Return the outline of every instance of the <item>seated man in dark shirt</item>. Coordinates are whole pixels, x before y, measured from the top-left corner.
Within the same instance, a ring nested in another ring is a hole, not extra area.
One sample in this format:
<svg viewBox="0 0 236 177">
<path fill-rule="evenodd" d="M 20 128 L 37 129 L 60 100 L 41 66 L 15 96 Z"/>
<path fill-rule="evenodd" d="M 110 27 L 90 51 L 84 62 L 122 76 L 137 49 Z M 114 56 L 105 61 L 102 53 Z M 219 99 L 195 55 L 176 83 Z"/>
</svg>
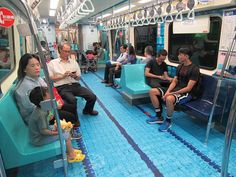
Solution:
<svg viewBox="0 0 236 177">
<path fill-rule="evenodd" d="M 176 103 L 180 104 L 185 103 L 189 101 L 195 96 L 197 87 L 197 83 L 199 79 L 200 75 L 200 72 L 198 66 L 197 66 L 191 62 L 190 58 L 192 54 L 189 48 L 180 48 L 178 57 L 180 62 L 179 66 L 178 64 L 176 75 L 167 90 L 165 87 L 158 87 L 158 89 L 153 89 L 149 92 L 152 103 L 155 109 L 156 115 L 156 119 L 150 120 L 149 123 L 162 123 L 160 127 L 159 126 L 159 131 L 167 131 L 171 126 L 171 119 L 174 111 L 174 107 Z M 160 100 L 162 99 L 167 102 L 166 103 L 167 111 L 167 116 L 165 120 L 162 117 L 162 110 L 160 106 L 161 104 Z"/>
<path fill-rule="evenodd" d="M 151 59 L 146 65 L 145 70 L 145 74 L 147 83 L 150 87 L 158 89 L 157 88 L 157 87 L 164 86 L 168 87 L 170 82 L 173 79 L 168 76 L 167 65 L 164 61 L 165 60 L 167 55 L 167 51 L 164 49 L 163 49 L 158 52 L 157 57 L 156 59 Z"/>
</svg>

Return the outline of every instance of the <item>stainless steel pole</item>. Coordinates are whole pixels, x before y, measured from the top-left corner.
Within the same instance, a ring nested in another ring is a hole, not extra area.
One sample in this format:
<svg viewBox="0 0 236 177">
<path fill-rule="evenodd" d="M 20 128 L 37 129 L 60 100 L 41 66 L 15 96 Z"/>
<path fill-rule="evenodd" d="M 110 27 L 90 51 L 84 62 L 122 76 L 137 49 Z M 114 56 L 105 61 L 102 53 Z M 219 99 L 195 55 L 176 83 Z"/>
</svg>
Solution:
<svg viewBox="0 0 236 177">
<path fill-rule="evenodd" d="M 230 111 L 229 117 L 228 120 L 225 134 L 224 149 L 222 157 L 222 163 L 221 176 L 223 177 L 227 177 L 228 175 L 228 166 L 229 162 L 230 150 L 232 142 L 233 131 L 236 123 L 236 94 L 235 92 L 234 96 Z M 233 161 L 232 163 L 234 163 Z"/>
<path fill-rule="evenodd" d="M 236 32 L 235 35 L 230 46 L 230 47 L 227 52 L 224 62 L 221 72 L 219 80 L 218 78 L 217 86 L 214 97 L 213 101 L 213 105 L 212 108 L 208 122 L 206 135 L 205 140 L 206 145 L 208 142 L 209 135 L 211 127 L 212 120 L 216 104 L 220 89 L 224 74 L 227 64 L 232 54 L 233 48 L 234 50 L 236 36 Z"/>
<path fill-rule="evenodd" d="M 36 42 L 37 47 L 39 52 L 39 54 L 43 68 L 46 80 L 49 87 L 49 91 L 51 102 L 52 108 L 54 109 L 55 115 L 56 120 L 59 134 L 59 137 L 63 159 L 64 174 L 66 177 L 68 176 L 67 165 L 68 167 L 67 159 L 65 151 L 64 142 L 62 131 L 60 123 L 59 115 L 57 110 L 57 106 L 54 98 L 53 89 L 53 84 L 50 80 L 48 71 L 46 63 L 42 49 L 37 33 L 37 29 L 36 25 L 34 21 L 32 12 L 26 3 L 21 0 L 20 1 L 21 3 L 25 9 L 26 10 L 29 21 L 29 26 L 34 38 Z"/>
</svg>

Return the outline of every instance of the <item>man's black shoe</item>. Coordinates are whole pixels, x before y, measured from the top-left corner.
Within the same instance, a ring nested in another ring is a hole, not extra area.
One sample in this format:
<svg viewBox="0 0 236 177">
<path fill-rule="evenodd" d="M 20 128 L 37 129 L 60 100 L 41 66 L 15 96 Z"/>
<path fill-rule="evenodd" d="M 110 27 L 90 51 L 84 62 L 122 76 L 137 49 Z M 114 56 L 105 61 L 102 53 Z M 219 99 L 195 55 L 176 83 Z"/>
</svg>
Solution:
<svg viewBox="0 0 236 177">
<path fill-rule="evenodd" d="M 98 115 L 98 111 L 94 110 L 90 112 L 88 112 L 84 110 L 83 109 L 83 114 L 88 114 L 94 116 Z"/>
</svg>

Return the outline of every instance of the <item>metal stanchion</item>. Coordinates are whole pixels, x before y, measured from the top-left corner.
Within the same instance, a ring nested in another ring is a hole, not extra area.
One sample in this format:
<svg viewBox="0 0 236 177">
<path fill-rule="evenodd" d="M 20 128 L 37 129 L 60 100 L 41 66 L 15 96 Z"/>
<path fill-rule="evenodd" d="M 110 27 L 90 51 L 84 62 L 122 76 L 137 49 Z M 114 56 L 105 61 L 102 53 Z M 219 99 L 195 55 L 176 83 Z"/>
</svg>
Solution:
<svg viewBox="0 0 236 177">
<path fill-rule="evenodd" d="M 27 17 L 29 20 L 29 26 L 34 38 L 36 42 L 37 48 L 39 52 L 39 55 L 41 59 L 41 64 L 42 64 L 46 80 L 49 87 L 49 91 L 51 103 L 52 108 L 54 109 L 59 135 L 60 144 L 61 148 L 62 155 L 63 157 L 62 162 L 64 170 L 64 175 L 67 177 L 68 175 L 67 166 L 68 166 L 66 153 L 65 152 L 64 141 L 61 127 L 60 123 L 59 114 L 58 114 L 56 102 L 54 98 L 53 89 L 52 91 L 53 86 L 52 82 L 50 82 L 49 74 L 48 71 L 45 58 L 42 50 L 38 35 L 37 34 L 37 29 L 36 25 L 34 21 L 32 12 L 26 3 L 21 0 L 21 3 L 25 9 L 27 16 Z"/>
<path fill-rule="evenodd" d="M 234 37 L 226 55 L 223 66 L 221 72 L 220 76 L 217 83 L 217 87 L 215 93 L 213 101 L 213 105 L 212 108 L 208 122 L 206 135 L 205 140 L 206 145 L 208 142 L 209 135 L 211 127 L 212 120 L 214 112 L 216 105 L 217 99 L 219 95 L 220 89 L 224 74 L 226 67 L 232 54 L 233 49 L 234 49 L 236 37 L 236 32 L 234 36 Z"/>
<path fill-rule="evenodd" d="M 221 176 L 224 177 L 228 176 L 228 167 L 230 151 L 232 140 L 233 132 L 236 122 L 236 92 L 234 95 L 233 101 L 231 106 L 231 110 L 229 116 L 225 133 L 224 151 L 223 152 L 222 159 L 222 163 Z"/>
</svg>

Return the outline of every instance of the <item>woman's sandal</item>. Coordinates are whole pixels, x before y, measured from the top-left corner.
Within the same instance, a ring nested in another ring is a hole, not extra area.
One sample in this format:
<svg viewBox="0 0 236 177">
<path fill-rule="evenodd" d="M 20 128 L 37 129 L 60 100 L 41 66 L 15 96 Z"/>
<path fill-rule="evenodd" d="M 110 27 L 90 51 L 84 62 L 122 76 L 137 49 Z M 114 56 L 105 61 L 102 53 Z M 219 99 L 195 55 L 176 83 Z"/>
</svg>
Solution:
<svg viewBox="0 0 236 177">
<path fill-rule="evenodd" d="M 85 159 L 85 155 L 83 154 L 77 154 L 76 157 L 75 157 L 72 159 L 71 159 L 68 157 L 67 159 L 68 163 L 74 163 L 83 161 Z"/>
<path fill-rule="evenodd" d="M 82 151 L 78 149 L 74 149 L 74 153 L 78 155 L 78 154 L 82 154 Z M 67 152 L 67 154 L 68 154 L 68 153 Z"/>
<path fill-rule="evenodd" d="M 74 149 L 74 151 L 78 156 L 78 154 L 82 154 L 82 151 L 78 149 Z"/>
</svg>

